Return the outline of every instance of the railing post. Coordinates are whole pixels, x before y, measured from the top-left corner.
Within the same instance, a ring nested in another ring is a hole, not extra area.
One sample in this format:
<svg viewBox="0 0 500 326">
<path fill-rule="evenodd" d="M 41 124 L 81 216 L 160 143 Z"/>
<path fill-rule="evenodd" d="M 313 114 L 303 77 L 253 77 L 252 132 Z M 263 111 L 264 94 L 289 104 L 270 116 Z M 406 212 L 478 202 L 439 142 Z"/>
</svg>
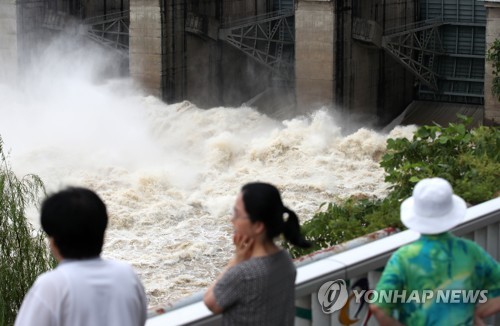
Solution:
<svg viewBox="0 0 500 326">
<path fill-rule="evenodd" d="M 329 326 L 330 324 L 330 315 L 326 314 L 322 311 L 322 308 L 317 298 L 318 294 L 318 292 L 313 292 L 311 295 L 311 299 L 312 321 L 312 325 L 315 326 Z"/>
<path fill-rule="evenodd" d="M 311 326 L 312 324 L 311 298 L 311 294 L 306 296 L 302 297 L 296 299 L 295 303 L 296 309 L 295 321 L 294 325 L 297 326 Z"/>
</svg>

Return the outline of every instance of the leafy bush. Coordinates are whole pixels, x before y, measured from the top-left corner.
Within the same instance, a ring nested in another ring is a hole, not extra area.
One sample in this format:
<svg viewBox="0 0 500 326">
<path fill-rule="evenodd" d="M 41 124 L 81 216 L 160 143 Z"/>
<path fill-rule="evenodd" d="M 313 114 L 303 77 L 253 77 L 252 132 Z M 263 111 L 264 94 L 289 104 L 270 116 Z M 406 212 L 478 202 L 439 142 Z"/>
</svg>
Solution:
<svg viewBox="0 0 500 326">
<path fill-rule="evenodd" d="M 445 128 L 438 125 L 432 126 L 422 126 L 416 131 L 411 141 L 404 138 L 387 140 L 387 152 L 383 157 L 380 164 L 385 170 L 387 174 L 385 181 L 391 183 L 392 192 L 390 196 L 402 199 L 411 195 L 414 186 L 419 180 L 429 177 L 441 177 L 449 181 L 454 188 L 455 193 L 461 196 L 470 204 L 476 204 L 492 198 L 500 188 L 500 132 L 498 128 L 482 126 L 474 129 L 466 128 L 471 124 L 471 119 L 464 116 L 458 116 L 463 122 L 458 124 L 451 123 Z"/>
<path fill-rule="evenodd" d="M 385 181 L 389 183 L 391 191 L 385 199 L 361 199 L 352 197 L 336 204 L 321 204 L 320 209 L 312 219 L 303 224 L 302 229 L 306 238 L 313 242 L 313 247 L 306 250 L 283 245 L 289 249 L 293 257 L 297 257 L 324 248 L 341 243 L 390 226 L 402 228 L 399 217 L 400 202 L 410 196 L 414 186 L 419 180 L 430 177 L 442 177 L 451 183 L 455 192 L 470 204 L 477 204 L 498 196 L 500 189 L 500 129 L 493 127 L 470 128 L 471 119 L 460 115 L 461 123 L 450 123 L 447 127 L 435 126 L 422 126 L 415 132 L 412 140 L 401 138 L 387 140 L 387 151 L 380 163 L 386 173 Z"/>
<path fill-rule="evenodd" d="M 3 152 L 3 144 L 0 137 L 0 325 L 12 325 L 18 310 L 26 293 L 33 283 L 38 275 L 55 266 L 55 262 L 48 251 L 44 236 L 29 223 L 26 217 L 26 210 L 29 206 L 38 204 L 39 194 L 44 192 L 43 184 L 39 177 L 30 174 L 19 180 L 12 171 Z"/>
<path fill-rule="evenodd" d="M 305 249 L 294 247 L 284 244 L 289 250 L 293 257 L 299 257 L 318 250 L 343 243 L 352 239 L 389 227 L 401 228 L 401 224 L 399 220 L 399 212 L 397 209 L 398 203 L 389 199 L 380 200 L 360 199 L 352 197 L 339 204 L 329 203 L 323 203 L 320 207 L 320 209 L 311 220 L 305 222 L 302 226 L 302 232 L 313 245 L 311 248 Z M 325 210 L 322 209 L 326 206 Z"/>
</svg>

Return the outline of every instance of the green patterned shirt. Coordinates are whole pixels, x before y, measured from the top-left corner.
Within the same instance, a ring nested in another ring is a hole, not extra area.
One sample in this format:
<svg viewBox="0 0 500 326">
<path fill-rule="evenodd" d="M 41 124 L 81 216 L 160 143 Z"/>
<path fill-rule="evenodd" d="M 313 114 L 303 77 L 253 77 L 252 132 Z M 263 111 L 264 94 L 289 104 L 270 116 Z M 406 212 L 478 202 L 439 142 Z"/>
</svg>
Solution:
<svg viewBox="0 0 500 326">
<path fill-rule="evenodd" d="M 378 296 L 375 300 L 377 305 L 406 325 L 472 325 L 474 320 L 474 310 L 477 302 L 483 302 L 488 298 L 500 296 L 500 265 L 490 255 L 474 242 L 461 238 L 456 237 L 447 232 L 437 235 L 423 235 L 416 241 L 397 250 L 388 261 L 380 280 L 376 288 Z M 393 299 L 387 299 L 389 294 L 393 294 Z"/>
</svg>

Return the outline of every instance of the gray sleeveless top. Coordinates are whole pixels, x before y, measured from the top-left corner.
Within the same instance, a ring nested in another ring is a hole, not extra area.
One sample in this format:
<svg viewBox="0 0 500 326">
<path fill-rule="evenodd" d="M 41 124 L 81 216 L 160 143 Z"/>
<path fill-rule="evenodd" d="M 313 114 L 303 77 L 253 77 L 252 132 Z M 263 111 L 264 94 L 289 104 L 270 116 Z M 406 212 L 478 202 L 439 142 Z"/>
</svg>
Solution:
<svg viewBox="0 0 500 326">
<path fill-rule="evenodd" d="M 223 325 L 260 325 L 285 326 L 294 324 L 295 306 L 294 300 L 296 269 L 287 251 L 282 250 L 272 255 L 252 258 L 229 269 L 217 283 L 214 289 L 214 294 L 217 304 L 224 309 L 223 316 Z"/>
</svg>

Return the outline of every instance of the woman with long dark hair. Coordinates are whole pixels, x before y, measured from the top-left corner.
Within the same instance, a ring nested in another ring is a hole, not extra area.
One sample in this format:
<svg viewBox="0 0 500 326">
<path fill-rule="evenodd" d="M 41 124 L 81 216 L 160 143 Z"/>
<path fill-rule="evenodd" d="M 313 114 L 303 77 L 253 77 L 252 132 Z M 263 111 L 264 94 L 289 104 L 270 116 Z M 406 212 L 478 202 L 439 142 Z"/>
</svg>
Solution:
<svg viewBox="0 0 500 326">
<path fill-rule="evenodd" d="M 281 233 L 292 244 L 301 247 L 307 247 L 311 245 L 301 235 L 298 216 L 291 210 L 283 205 L 278 189 L 270 184 L 257 182 L 244 185 L 237 197 L 231 222 L 234 228 L 233 240 L 235 247 L 235 254 L 219 277 L 205 293 L 204 300 L 207 307 L 214 313 L 223 313 L 223 325 L 294 325 L 294 298 L 296 270 L 289 254 L 273 242 Z"/>
</svg>

